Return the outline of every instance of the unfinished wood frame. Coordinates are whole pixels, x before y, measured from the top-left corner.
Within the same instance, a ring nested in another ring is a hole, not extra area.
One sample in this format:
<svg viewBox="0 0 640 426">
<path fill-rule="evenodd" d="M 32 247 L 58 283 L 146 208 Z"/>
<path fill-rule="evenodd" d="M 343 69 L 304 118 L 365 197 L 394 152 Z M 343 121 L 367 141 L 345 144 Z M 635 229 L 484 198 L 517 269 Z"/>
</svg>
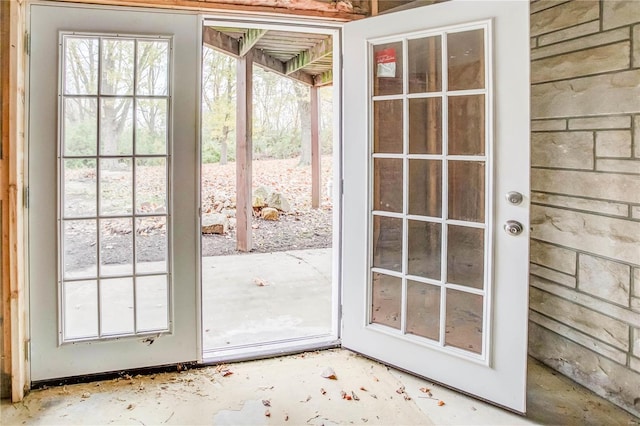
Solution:
<svg viewBox="0 0 640 426">
<path fill-rule="evenodd" d="M 2 212 L 2 252 L 3 318 L 3 357 L 5 361 L 3 373 L 10 374 L 11 380 L 11 397 L 14 402 L 21 401 L 29 383 L 26 350 L 28 320 L 25 285 L 25 268 L 24 191 L 24 168 L 23 161 L 25 153 L 24 137 L 25 133 L 25 73 L 26 57 L 24 53 L 24 39 L 26 20 L 26 3 L 22 0 L 11 0 L 8 4 L 4 2 L 0 10 L 3 33 L 2 42 L 2 157 L 0 173 Z"/>
</svg>

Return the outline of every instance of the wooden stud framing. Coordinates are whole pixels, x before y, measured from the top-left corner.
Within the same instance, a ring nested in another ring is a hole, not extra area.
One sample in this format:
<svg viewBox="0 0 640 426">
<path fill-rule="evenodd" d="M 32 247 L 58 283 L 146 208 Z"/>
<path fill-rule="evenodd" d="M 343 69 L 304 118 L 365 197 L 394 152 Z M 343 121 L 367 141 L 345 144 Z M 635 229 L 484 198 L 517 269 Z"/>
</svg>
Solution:
<svg viewBox="0 0 640 426">
<path fill-rule="evenodd" d="M 321 177 L 321 154 L 319 132 L 319 98 L 318 87 L 311 87 L 310 90 L 311 137 L 311 156 L 312 178 L 312 208 L 319 208 L 320 204 L 322 180 Z"/>
<path fill-rule="evenodd" d="M 12 0 L 1 8 L 2 27 L 4 31 L 2 41 L 2 93 L 3 97 L 2 120 L 2 159 L 1 163 L 2 205 L 2 265 L 3 305 L 3 343 L 5 362 L 10 364 L 11 382 L 11 397 L 14 402 L 22 400 L 29 383 L 26 349 L 28 322 L 26 295 L 24 284 L 25 259 L 24 254 L 25 243 L 24 220 L 24 171 L 23 162 L 25 146 L 24 142 L 25 84 L 25 62 L 24 48 L 26 17 L 26 6 L 24 0 Z"/>
<path fill-rule="evenodd" d="M 237 60 L 237 80 L 236 139 L 236 225 L 237 247 L 238 251 L 249 252 L 252 248 L 252 216 L 253 212 L 252 203 L 252 68 L 253 64 L 251 53 Z"/>
</svg>

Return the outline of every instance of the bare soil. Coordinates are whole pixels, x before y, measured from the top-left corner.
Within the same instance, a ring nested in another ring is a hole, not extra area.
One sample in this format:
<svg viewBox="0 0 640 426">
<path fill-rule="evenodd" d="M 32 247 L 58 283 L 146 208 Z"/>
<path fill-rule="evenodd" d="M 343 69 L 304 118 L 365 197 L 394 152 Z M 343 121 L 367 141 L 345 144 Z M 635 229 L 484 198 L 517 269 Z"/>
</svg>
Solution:
<svg viewBox="0 0 640 426">
<path fill-rule="evenodd" d="M 96 172 L 93 167 L 66 170 L 65 218 L 74 217 L 78 220 L 65 220 L 64 268 L 66 272 L 80 271 L 96 266 L 97 259 L 96 225 L 100 228 L 100 264 L 105 265 L 130 265 L 134 258 L 133 244 L 135 239 L 137 262 L 150 262 L 166 260 L 166 228 L 164 200 L 164 167 L 153 166 L 138 169 L 136 175 L 138 204 L 135 209 L 151 215 L 143 219 L 101 219 L 98 226 L 95 219 Z M 267 221 L 258 216 L 253 218 L 253 252 L 267 252 L 330 247 L 332 243 L 331 157 L 326 155 L 322 160 L 322 177 L 321 206 L 317 209 L 311 209 L 311 166 L 299 166 L 299 159 L 271 160 L 259 160 L 253 162 L 253 188 L 266 187 L 283 195 L 291 205 L 290 212 L 281 212 L 279 221 Z M 207 164 L 202 166 L 202 205 L 204 214 L 215 212 L 226 214 L 232 226 L 225 235 L 202 235 L 202 256 L 236 255 L 235 203 L 235 162 L 223 165 Z M 102 187 L 109 189 L 111 195 L 102 201 L 112 215 L 130 208 L 131 192 L 131 168 L 102 174 Z"/>
</svg>

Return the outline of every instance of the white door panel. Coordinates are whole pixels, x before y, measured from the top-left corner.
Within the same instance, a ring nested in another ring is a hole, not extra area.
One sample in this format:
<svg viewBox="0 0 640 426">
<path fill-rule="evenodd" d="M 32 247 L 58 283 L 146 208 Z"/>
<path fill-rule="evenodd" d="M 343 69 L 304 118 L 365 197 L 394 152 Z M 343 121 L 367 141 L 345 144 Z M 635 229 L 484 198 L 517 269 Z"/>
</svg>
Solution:
<svg viewBox="0 0 640 426">
<path fill-rule="evenodd" d="M 196 129 L 198 100 L 199 16 L 187 14 L 35 4 L 30 7 L 29 176 L 31 375 L 33 381 L 197 360 L 196 257 L 197 226 L 195 172 L 197 145 Z"/>
<path fill-rule="evenodd" d="M 452 1 L 346 24 L 344 34 L 344 175 L 343 346 L 512 409 L 525 412 L 528 292 L 529 154 L 529 10 L 528 1 Z M 510 235 L 502 228 L 509 219 L 524 224 L 522 234 Z M 510 204 L 504 195 L 511 190 L 525 195 L 521 204 Z"/>
</svg>

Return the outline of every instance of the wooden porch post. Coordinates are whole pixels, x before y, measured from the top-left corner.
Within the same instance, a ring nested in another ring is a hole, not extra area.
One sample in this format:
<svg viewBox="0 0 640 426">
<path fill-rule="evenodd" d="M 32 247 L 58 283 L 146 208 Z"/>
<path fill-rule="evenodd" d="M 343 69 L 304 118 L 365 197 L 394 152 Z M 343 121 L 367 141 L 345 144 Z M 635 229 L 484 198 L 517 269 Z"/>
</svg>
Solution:
<svg viewBox="0 0 640 426">
<path fill-rule="evenodd" d="M 237 100 L 236 123 L 236 224 L 237 250 L 247 252 L 252 249 L 252 215 L 253 211 L 252 204 L 252 70 L 253 62 L 251 52 L 237 60 Z"/>
<path fill-rule="evenodd" d="M 312 208 L 320 208 L 321 181 L 321 154 L 319 132 L 319 104 L 318 87 L 313 85 L 310 89 L 310 103 L 311 125 L 311 156 L 312 178 Z"/>
</svg>

